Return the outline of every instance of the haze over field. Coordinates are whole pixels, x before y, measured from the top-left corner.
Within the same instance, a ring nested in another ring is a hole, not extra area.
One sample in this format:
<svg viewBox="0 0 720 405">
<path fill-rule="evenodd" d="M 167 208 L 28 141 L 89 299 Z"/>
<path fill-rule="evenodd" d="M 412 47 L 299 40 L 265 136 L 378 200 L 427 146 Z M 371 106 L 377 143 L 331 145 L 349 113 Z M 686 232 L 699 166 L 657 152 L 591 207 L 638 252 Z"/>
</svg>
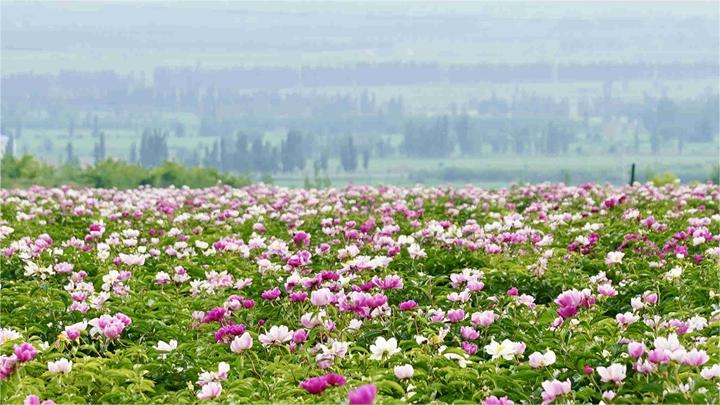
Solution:
<svg viewBox="0 0 720 405">
<path fill-rule="evenodd" d="M 238 2 L 2 2 L 2 143 L 5 154 L 32 154 L 54 164 L 88 164 L 111 157 L 154 167 L 167 158 L 191 166 L 215 167 L 221 171 L 288 185 L 363 183 L 475 183 L 492 186 L 518 181 L 627 181 L 630 164 L 636 162 L 641 182 L 668 170 L 684 180 L 707 180 L 718 163 L 718 5 L 713 2 L 637 3 L 499 2 L 284 2 L 260 3 Z"/>
</svg>

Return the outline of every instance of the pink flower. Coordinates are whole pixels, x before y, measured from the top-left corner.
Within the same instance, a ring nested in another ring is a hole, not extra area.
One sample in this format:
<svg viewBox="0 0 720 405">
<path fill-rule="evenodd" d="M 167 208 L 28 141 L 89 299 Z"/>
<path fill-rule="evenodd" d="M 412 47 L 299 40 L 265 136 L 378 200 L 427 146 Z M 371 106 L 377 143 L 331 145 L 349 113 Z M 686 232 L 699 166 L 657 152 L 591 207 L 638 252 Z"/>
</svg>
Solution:
<svg viewBox="0 0 720 405">
<path fill-rule="evenodd" d="M 377 389 L 376 385 L 372 384 L 367 384 L 359 387 L 353 390 L 349 391 L 348 396 L 348 400 L 351 405 L 369 405 L 373 403 L 375 399 L 377 393 Z"/>
<path fill-rule="evenodd" d="M 648 374 L 654 372 L 657 368 L 657 366 L 649 361 L 647 360 L 643 360 L 645 361 L 639 361 L 633 364 L 633 369 L 637 372 L 643 374 Z"/>
<path fill-rule="evenodd" d="M 449 310 L 447 314 L 448 320 L 451 322 L 458 322 L 465 318 L 465 312 L 461 309 L 457 309 L 455 310 Z"/>
<path fill-rule="evenodd" d="M 465 341 L 461 342 L 461 347 L 467 354 L 472 355 L 476 354 L 478 350 L 478 346 L 475 344 Z"/>
<path fill-rule="evenodd" d="M 652 349 L 648 354 L 648 360 L 653 363 L 660 364 L 664 364 L 670 362 L 670 357 L 668 353 L 664 350 L 660 349 Z"/>
<path fill-rule="evenodd" d="M 414 374 L 414 370 L 413 366 L 409 364 L 404 364 L 406 365 L 399 365 L 394 367 L 394 375 L 399 379 L 405 379 L 412 378 Z"/>
<path fill-rule="evenodd" d="M 630 312 L 626 312 L 624 313 L 620 313 L 616 315 L 616 319 L 620 326 L 625 327 L 635 322 L 639 319 L 639 317 Z"/>
<path fill-rule="evenodd" d="M 57 273 L 71 273 L 74 267 L 71 263 L 62 262 L 57 264 L 56 264 L 54 268 Z"/>
<path fill-rule="evenodd" d="M 602 382 L 613 382 L 616 384 L 620 384 L 626 377 L 626 366 L 616 363 L 615 363 L 607 367 L 597 367 L 597 371 L 600 377 Z"/>
<path fill-rule="evenodd" d="M 639 342 L 630 342 L 628 345 L 628 354 L 633 358 L 637 358 L 641 357 L 644 353 L 645 351 L 645 347 L 643 343 Z"/>
<path fill-rule="evenodd" d="M 610 390 L 606 391 L 604 391 L 602 395 L 603 399 L 608 400 L 606 401 L 611 401 L 615 398 L 616 394 L 614 391 Z"/>
<path fill-rule="evenodd" d="M 17 361 L 17 356 L 13 354 L 14 355 L 8 356 L 0 356 L 0 380 L 4 380 L 14 372 Z"/>
<path fill-rule="evenodd" d="M 46 400 L 41 402 L 40 398 L 36 395 L 31 394 L 26 397 L 24 401 L 24 405 L 55 405 L 55 402 L 51 400 Z"/>
<path fill-rule="evenodd" d="M 313 305 L 318 306 L 325 306 L 331 303 L 335 295 L 327 288 L 322 288 L 317 290 L 316 290 L 311 293 L 310 301 Z"/>
<path fill-rule="evenodd" d="M 486 327 L 492 324 L 496 318 L 496 316 L 493 311 L 485 311 L 481 312 L 476 312 L 471 315 L 471 322 L 473 325 Z"/>
<path fill-rule="evenodd" d="M 460 330 L 461 334 L 462 337 L 468 340 L 473 340 L 477 339 L 480 335 L 476 330 L 471 327 L 466 326 L 462 326 Z"/>
<path fill-rule="evenodd" d="M 650 305 L 654 305 L 658 300 L 658 294 L 656 293 L 652 293 L 648 291 L 646 291 L 643 295 L 643 299 Z"/>
<path fill-rule="evenodd" d="M 211 400 L 219 397 L 222 391 L 222 385 L 218 382 L 212 381 L 202 386 L 201 390 L 197 393 L 197 398 L 201 400 Z"/>
<path fill-rule="evenodd" d="M 543 393 L 542 391 L 543 404 L 546 404 L 552 402 L 559 396 L 565 395 L 571 391 L 571 383 L 569 379 L 563 382 L 558 380 L 553 380 L 551 381 L 547 380 L 542 383 Z"/>
<path fill-rule="evenodd" d="M 233 353 L 240 353 L 251 348 L 253 344 L 253 340 L 251 336 L 248 332 L 244 332 L 241 336 L 236 336 L 231 343 L 230 348 Z"/>
<path fill-rule="evenodd" d="M 511 400 L 506 396 L 499 398 L 495 396 L 491 396 L 487 398 L 481 403 L 484 405 L 514 405 L 514 402 Z"/>
<path fill-rule="evenodd" d="M 700 366 L 706 363 L 710 358 L 704 350 L 699 351 L 695 348 L 685 354 L 682 360 L 682 363 L 689 366 Z"/>
<path fill-rule="evenodd" d="M 612 285 L 608 283 L 609 284 L 605 284 L 598 286 L 598 292 L 599 294 L 604 296 L 611 297 L 617 296 L 618 292 L 617 291 Z"/>
<path fill-rule="evenodd" d="M 38 352 L 30 343 L 25 342 L 14 346 L 14 352 L 16 357 L 19 362 L 27 362 L 33 360 L 37 356 Z"/>
<path fill-rule="evenodd" d="M 402 289 L 404 285 L 402 278 L 396 275 L 388 275 L 383 279 L 381 279 L 377 276 L 373 277 L 372 282 L 374 285 L 382 289 Z"/>
<path fill-rule="evenodd" d="M 145 260 L 145 256 L 141 255 L 134 255 L 122 254 L 123 253 L 119 254 L 119 258 L 121 262 L 127 265 L 135 265 L 140 266 L 144 265 Z"/>
</svg>

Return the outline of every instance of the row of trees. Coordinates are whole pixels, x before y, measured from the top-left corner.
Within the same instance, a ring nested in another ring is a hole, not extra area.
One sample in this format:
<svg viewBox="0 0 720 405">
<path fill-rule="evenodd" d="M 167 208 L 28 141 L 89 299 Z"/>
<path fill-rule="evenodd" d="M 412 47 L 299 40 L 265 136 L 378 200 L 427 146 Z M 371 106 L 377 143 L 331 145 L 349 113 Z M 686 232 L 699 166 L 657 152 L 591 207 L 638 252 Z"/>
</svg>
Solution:
<svg viewBox="0 0 720 405">
<path fill-rule="evenodd" d="M 248 173 L 263 173 L 267 174 L 296 172 L 304 170 L 308 161 L 312 161 L 313 169 L 317 172 L 328 172 L 330 159 L 335 158 L 339 163 L 337 169 L 347 172 L 355 172 L 361 167 L 368 171 L 373 145 L 360 146 L 352 135 L 344 135 L 339 142 L 324 144 L 310 134 L 304 134 L 296 130 L 289 130 L 279 145 L 275 145 L 269 140 L 262 137 L 251 137 L 241 131 L 233 137 L 223 137 L 189 152 L 182 147 L 176 157 L 179 161 L 188 166 L 200 166 L 214 168 L 221 172 Z M 138 160 L 135 144 L 130 147 L 130 162 L 153 168 L 163 162 L 168 156 L 167 138 L 169 133 L 156 130 L 147 131 L 143 134 L 141 152 Z M 385 140 L 381 139 L 374 145 L 383 154 L 387 148 Z"/>
</svg>

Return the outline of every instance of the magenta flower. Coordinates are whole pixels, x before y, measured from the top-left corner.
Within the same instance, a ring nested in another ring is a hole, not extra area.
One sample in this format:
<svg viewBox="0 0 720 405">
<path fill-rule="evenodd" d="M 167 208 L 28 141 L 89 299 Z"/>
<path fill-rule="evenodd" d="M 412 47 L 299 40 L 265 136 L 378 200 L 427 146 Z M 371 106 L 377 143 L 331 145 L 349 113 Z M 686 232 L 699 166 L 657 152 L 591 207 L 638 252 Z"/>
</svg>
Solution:
<svg viewBox="0 0 720 405">
<path fill-rule="evenodd" d="M 14 352 L 16 357 L 19 362 L 27 362 L 33 360 L 37 356 L 38 352 L 30 343 L 25 342 L 21 344 L 14 346 Z"/>
<path fill-rule="evenodd" d="M 272 288 L 274 289 L 264 291 L 261 295 L 261 297 L 265 300 L 271 301 L 274 300 L 278 299 L 280 297 L 281 293 L 280 289 L 278 287 Z"/>
<path fill-rule="evenodd" d="M 289 294 L 289 300 L 292 302 L 303 302 L 307 300 L 308 294 L 304 291 L 299 291 L 301 292 L 296 292 Z"/>
<path fill-rule="evenodd" d="M 346 380 L 342 375 L 334 373 L 330 373 L 325 376 L 325 379 L 328 384 L 332 386 L 341 386 L 346 384 Z"/>
<path fill-rule="evenodd" d="M 348 400 L 351 405 L 369 405 L 373 403 L 377 394 L 377 388 L 375 384 L 367 384 L 359 387 L 353 390 L 349 391 L 348 396 Z"/>
<path fill-rule="evenodd" d="M 308 337 L 308 332 L 304 329 L 298 329 L 293 333 L 293 337 L 292 339 L 294 343 L 298 344 L 302 343 L 306 341 Z"/>
<path fill-rule="evenodd" d="M 317 395 L 323 392 L 329 385 L 324 376 L 319 377 L 314 377 L 304 380 L 300 383 L 300 387 L 306 390 L 309 394 Z"/>
<path fill-rule="evenodd" d="M 207 323 L 215 321 L 224 322 L 224 319 L 227 314 L 227 310 L 222 307 L 215 307 L 207 312 L 202 319 L 202 323 Z"/>
<path fill-rule="evenodd" d="M 225 325 L 218 329 L 214 335 L 215 341 L 218 343 L 229 343 L 236 337 L 234 336 L 239 336 L 245 333 L 246 329 L 243 324 L 232 324 L 230 325 Z"/>
<path fill-rule="evenodd" d="M 412 310 L 418 307 L 418 304 L 413 300 L 409 300 L 403 302 L 399 304 L 399 309 L 402 311 L 407 311 Z"/>
</svg>

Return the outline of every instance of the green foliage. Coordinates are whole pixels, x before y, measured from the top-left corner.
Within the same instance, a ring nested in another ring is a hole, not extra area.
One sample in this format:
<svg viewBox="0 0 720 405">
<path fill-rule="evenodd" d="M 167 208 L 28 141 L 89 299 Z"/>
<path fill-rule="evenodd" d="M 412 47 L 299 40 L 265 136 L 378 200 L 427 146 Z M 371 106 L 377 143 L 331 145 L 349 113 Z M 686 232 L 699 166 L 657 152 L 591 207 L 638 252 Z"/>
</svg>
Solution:
<svg viewBox="0 0 720 405">
<path fill-rule="evenodd" d="M 18 188 L 29 187 L 33 185 L 52 186 L 57 186 L 66 184 L 99 188 L 112 188 L 127 189 L 145 185 L 164 187 L 173 186 L 177 187 L 186 186 L 193 188 L 211 187 L 220 183 L 238 187 L 250 184 L 250 180 L 246 177 L 240 177 L 221 173 L 213 168 L 205 168 L 197 167 L 189 168 L 173 162 L 167 161 L 157 167 L 149 168 L 112 159 L 107 159 L 100 161 L 94 165 L 83 168 L 77 165 L 67 164 L 57 168 L 32 157 L 28 155 L 18 158 L 6 154 L 1 160 L 2 188 Z"/>
<path fill-rule="evenodd" d="M 675 183 L 678 179 L 672 173 L 668 172 L 663 172 L 665 173 L 655 175 L 651 181 L 654 186 L 659 187 Z"/>
</svg>

